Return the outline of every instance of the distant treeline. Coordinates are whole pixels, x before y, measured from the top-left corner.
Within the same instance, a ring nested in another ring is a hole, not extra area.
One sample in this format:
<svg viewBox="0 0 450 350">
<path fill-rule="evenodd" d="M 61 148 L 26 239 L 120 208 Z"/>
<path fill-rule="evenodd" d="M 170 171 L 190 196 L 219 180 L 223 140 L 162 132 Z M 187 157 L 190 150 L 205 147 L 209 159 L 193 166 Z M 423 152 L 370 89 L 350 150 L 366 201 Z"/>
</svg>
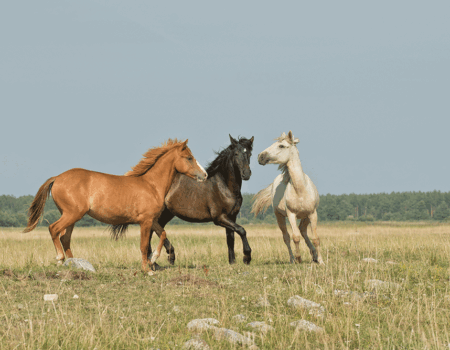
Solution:
<svg viewBox="0 0 450 350">
<path fill-rule="evenodd" d="M 450 192 L 443 193 L 439 191 L 432 192 L 414 192 L 370 194 L 366 195 L 357 194 L 341 195 L 321 195 L 318 212 L 319 221 L 427 221 L 450 221 Z M 32 195 L 17 197 L 2 194 L 0 198 L 0 227 L 24 227 L 27 223 L 27 211 L 33 199 Z M 276 223 L 273 208 L 269 207 L 266 213 L 260 214 L 255 218 L 251 212 L 253 194 L 244 194 L 242 207 L 237 222 L 241 224 L 256 223 Z M 61 216 L 51 197 L 46 204 L 44 215 L 39 226 L 47 226 L 57 220 Z M 83 219 L 78 222 L 76 226 L 98 226 L 105 225 L 86 215 Z M 185 222 L 175 217 L 170 224 L 181 224 Z"/>
</svg>

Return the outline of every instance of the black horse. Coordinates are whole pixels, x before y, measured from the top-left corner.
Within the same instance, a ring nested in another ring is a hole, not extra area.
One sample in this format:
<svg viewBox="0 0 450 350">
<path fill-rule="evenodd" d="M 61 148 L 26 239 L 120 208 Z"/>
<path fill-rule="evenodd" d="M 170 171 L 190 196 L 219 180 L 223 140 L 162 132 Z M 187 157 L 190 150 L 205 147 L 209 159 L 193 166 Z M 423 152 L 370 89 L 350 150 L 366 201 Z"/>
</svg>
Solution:
<svg viewBox="0 0 450 350">
<path fill-rule="evenodd" d="M 215 160 L 208 164 L 207 170 L 208 176 L 206 181 L 201 183 L 181 174 L 176 175 L 169 191 L 165 198 L 165 208 L 158 220 L 159 225 L 164 228 L 167 223 L 175 216 L 189 222 L 212 222 L 216 225 L 226 228 L 229 264 L 235 263 L 234 245 L 235 241 L 234 232 L 238 233 L 243 243 L 244 263 L 249 264 L 251 260 L 251 249 L 248 243 L 245 229 L 236 223 L 236 218 L 240 210 L 243 199 L 241 193 L 242 180 L 249 180 L 251 175 L 250 160 L 254 137 L 250 139 L 242 138 L 236 140 L 230 136 L 231 145 L 220 152 L 216 152 L 217 156 Z M 174 249 L 167 238 L 164 243 L 169 262 L 174 265 L 175 257 Z M 112 234 L 117 237 L 125 230 L 126 226 L 112 226 Z M 148 257 L 153 253 L 149 244 Z M 150 234 L 150 241 L 153 233 L 153 229 Z"/>
</svg>

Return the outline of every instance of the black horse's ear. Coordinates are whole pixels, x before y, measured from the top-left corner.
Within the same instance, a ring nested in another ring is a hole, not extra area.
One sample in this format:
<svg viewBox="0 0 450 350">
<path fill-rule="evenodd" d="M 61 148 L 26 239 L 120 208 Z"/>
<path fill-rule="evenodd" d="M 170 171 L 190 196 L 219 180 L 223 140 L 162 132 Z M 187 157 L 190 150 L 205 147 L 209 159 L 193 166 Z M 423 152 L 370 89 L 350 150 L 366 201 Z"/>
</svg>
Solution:
<svg viewBox="0 0 450 350">
<path fill-rule="evenodd" d="M 254 136 L 252 136 L 250 140 L 250 141 L 252 144 L 254 140 Z"/>
<path fill-rule="evenodd" d="M 236 141 L 229 133 L 230 140 L 233 145 L 236 145 L 238 143 L 237 139 Z"/>
</svg>

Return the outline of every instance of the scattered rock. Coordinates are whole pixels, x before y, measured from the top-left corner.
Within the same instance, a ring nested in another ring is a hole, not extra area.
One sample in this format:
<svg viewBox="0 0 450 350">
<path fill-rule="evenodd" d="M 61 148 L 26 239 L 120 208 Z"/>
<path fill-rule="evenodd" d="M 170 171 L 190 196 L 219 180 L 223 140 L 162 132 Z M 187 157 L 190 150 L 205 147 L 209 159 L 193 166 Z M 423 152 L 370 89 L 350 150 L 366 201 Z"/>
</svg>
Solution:
<svg viewBox="0 0 450 350">
<path fill-rule="evenodd" d="M 79 296 L 75 294 L 73 297 L 73 299 L 79 299 Z"/>
<path fill-rule="evenodd" d="M 387 261 L 386 264 L 394 265 L 398 263 L 395 262 L 390 260 L 391 261 Z"/>
<path fill-rule="evenodd" d="M 382 280 L 371 279 L 373 280 L 369 280 L 365 281 L 365 287 L 374 291 L 379 292 L 383 291 L 384 292 L 392 290 L 396 290 L 402 287 L 401 286 L 401 285 L 396 283 L 390 282 L 380 281 Z"/>
<path fill-rule="evenodd" d="M 315 332 L 320 333 L 318 332 L 322 332 L 325 330 L 323 328 L 318 326 L 311 322 L 306 320 L 299 320 L 290 323 L 291 326 L 296 328 L 296 330 L 304 330 L 310 332 Z"/>
<path fill-rule="evenodd" d="M 63 266 L 77 268 L 77 269 L 81 269 L 93 272 L 96 272 L 95 268 L 93 267 L 91 263 L 84 259 L 78 258 L 69 258 L 64 262 Z"/>
<path fill-rule="evenodd" d="M 254 344 L 253 340 L 241 334 L 229 329 L 223 328 L 215 328 L 215 339 L 220 340 L 224 339 L 234 344 L 249 345 L 254 345 Z"/>
<path fill-rule="evenodd" d="M 263 322 L 253 321 L 255 322 L 248 323 L 247 326 L 250 327 L 254 328 L 260 331 L 261 332 L 265 333 L 269 331 L 273 331 L 274 329 L 275 328 Z"/>
<path fill-rule="evenodd" d="M 267 307 L 271 306 L 271 305 L 267 298 L 265 297 L 260 297 L 257 302 L 256 305 L 258 307 Z"/>
<path fill-rule="evenodd" d="M 206 318 L 204 319 L 195 319 L 191 321 L 187 324 L 187 328 L 191 331 L 198 332 L 202 332 L 212 328 L 212 325 L 218 325 L 219 321 L 213 318 Z"/>
<path fill-rule="evenodd" d="M 246 321 L 247 319 L 247 317 L 246 316 L 242 314 L 234 315 L 232 319 L 237 322 L 241 323 Z"/>
<path fill-rule="evenodd" d="M 349 302 L 344 302 L 343 305 L 349 307 L 351 307 L 353 305 Z"/>
<path fill-rule="evenodd" d="M 325 293 L 323 289 L 320 285 L 316 284 L 314 284 L 316 294 L 320 295 L 324 295 Z"/>
<path fill-rule="evenodd" d="M 24 305 L 22 304 L 17 304 L 17 309 L 21 310 L 24 309 Z"/>
<path fill-rule="evenodd" d="M 44 301 L 57 301 L 58 297 L 58 294 L 45 294 L 44 297 Z"/>
<path fill-rule="evenodd" d="M 175 313 L 179 313 L 181 311 L 179 307 L 175 305 L 173 308 L 173 310 Z"/>
<path fill-rule="evenodd" d="M 184 343 L 182 349 L 187 350 L 209 350 L 210 348 L 209 346 L 204 340 L 200 339 L 191 339 Z"/>
<path fill-rule="evenodd" d="M 309 310 L 309 314 L 319 317 L 320 317 L 324 316 L 325 312 L 325 311 L 324 307 L 319 304 L 309 300 L 303 298 L 297 295 L 296 295 L 288 299 L 287 305 L 291 307 L 297 309 L 305 309 Z"/>
<path fill-rule="evenodd" d="M 352 291 L 340 290 L 334 290 L 334 294 L 335 296 L 345 298 L 343 297 L 348 297 L 356 301 L 362 301 L 366 299 L 367 298 L 376 298 L 376 294 L 372 292 L 367 292 L 361 293 Z"/>
<path fill-rule="evenodd" d="M 369 263 L 378 263 L 378 260 L 371 258 L 365 258 L 360 261 L 363 261 Z"/>
</svg>

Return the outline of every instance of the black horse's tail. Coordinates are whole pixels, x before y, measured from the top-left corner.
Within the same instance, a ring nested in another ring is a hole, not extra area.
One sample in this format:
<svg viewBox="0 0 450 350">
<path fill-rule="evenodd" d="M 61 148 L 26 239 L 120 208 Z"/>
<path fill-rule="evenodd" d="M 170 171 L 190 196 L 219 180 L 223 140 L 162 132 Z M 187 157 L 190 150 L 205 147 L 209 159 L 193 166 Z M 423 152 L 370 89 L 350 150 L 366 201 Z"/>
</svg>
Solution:
<svg viewBox="0 0 450 350">
<path fill-rule="evenodd" d="M 128 224 L 121 224 L 117 225 L 113 225 L 109 226 L 109 228 L 110 234 L 112 239 L 117 240 L 120 238 L 122 238 L 125 234 L 128 228 Z"/>
</svg>

